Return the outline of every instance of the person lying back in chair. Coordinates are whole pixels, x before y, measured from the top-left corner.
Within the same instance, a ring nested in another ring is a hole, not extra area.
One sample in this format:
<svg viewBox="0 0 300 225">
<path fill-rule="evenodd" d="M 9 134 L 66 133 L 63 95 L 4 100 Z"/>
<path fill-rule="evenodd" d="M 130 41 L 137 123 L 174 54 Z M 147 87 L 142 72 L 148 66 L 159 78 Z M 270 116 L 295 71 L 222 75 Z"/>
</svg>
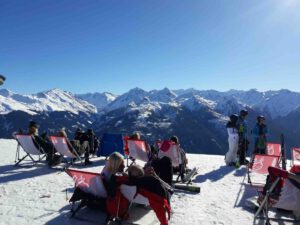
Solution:
<svg viewBox="0 0 300 225">
<path fill-rule="evenodd" d="M 161 224 L 165 225 L 169 223 L 165 213 L 166 209 L 168 213 L 170 213 L 169 194 L 162 184 L 160 180 L 151 175 L 146 173 L 143 168 L 137 165 L 131 165 L 128 169 L 128 176 L 124 171 L 125 166 L 123 157 L 119 152 L 115 152 L 110 155 L 108 160 L 104 168 L 101 173 L 104 178 L 106 185 L 105 185 L 108 192 L 108 196 L 106 204 L 108 216 L 112 219 L 116 217 L 123 219 L 127 219 L 128 213 L 129 201 L 125 198 L 121 192 L 120 187 L 122 184 L 133 185 L 137 186 L 140 193 L 144 196 L 149 199 L 150 205 L 152 207 L 161 223 Z"/>
<path fill-rule="evenodd" d="M 155 172 L 162 180 L 170 185 L 172 185 L 173 179 L 173 171 L 171 159 L 167 158 L 169 157 L 158 158 L 156 153 L 155 155 L 154 152 L 153 145 L 151 148 L 147 143 L 146 145 L 149 157 L 149 161 L 145 164 L 144 169 L 147 175 L 148 174 L 152 174 Z M 130 135 L 130 139 L 135 140 L 141 140 L 141 136 L 140 133 L 136 132 L 131 136 Z"/>
<path fill-rule="evenodd" d="M 138 192 L 148 199 L 151 207 L 154 211 L 161 224 L 167 225 L 170 217 L 170 209 L 171 211 L 170 202 L 170 198 L 173 191 L 169 189 L 169 185 L 160 179 L 154 172 L 149 174 L 141 166 L 134 164 L 129 167 L 128 170 L 129 181 L 134 185 L 136 185 L 139 191 Z M 166 213 L 167 211 L 169 218 L 167 218 Z"/>
<path fill-rule="evenodd" d="M 78 140 L 73 140 L 69 141 L 67 134 L 64 128 L 63 128 L 58 132 L 58 136 L 63 137 L 65 137 L 70 150 L 75 150 L 77 154 L 81 156 L 82 155 L 84 154 L 85 158 L 85 165 L 89 165 L 93 163 L 89 160 L 89 145 L 88 141 L 85 141 L 81 142 Z"/>
<path fill-rule="evenodd" d="M 59 164 L 61 160 L 61 156 L 55 154 L 56 152 L 54 147 L 50 141 L 48 139 L 44 133 L 43 137 L 38 135 L 38 130 L 39 126 L 36 122 L 32 121 L 30 121 L 28 128 L 28 134 L 32 135 L 34 140 L 34 144 L 35 144 L 37 148 L 41 147 L 47 155 L 46 160 L 47 161 L 49 166 L 53 166 Z"/>
</svg>

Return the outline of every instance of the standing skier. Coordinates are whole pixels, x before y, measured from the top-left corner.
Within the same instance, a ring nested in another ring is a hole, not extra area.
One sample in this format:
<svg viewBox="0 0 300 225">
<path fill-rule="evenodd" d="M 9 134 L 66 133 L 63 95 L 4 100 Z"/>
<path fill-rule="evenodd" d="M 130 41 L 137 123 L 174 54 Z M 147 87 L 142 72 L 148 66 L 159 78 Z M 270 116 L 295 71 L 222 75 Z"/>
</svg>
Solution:
<svg viewBox="0 0 300 225">
<path fill-rule="evenodd" d="M 236 166 L 239 167 L 240 165 L 244 165 L 248 163 L 248 162 L 245 157 L 246 157 L 246 151 L 248 150 L 248 146 L 249 142 L 247 139 L 247 124 L 245 120 L 248 114 L 248 111 L 244 109 L 240 111 L 240 114 L 237 123 L 238 132 L 239 136 L 238 155 L 239 160 L 238 161 Z"/>
<path fill-rule="evenodd" d="M 230 116 L 230 121 L 228 122 L 226 126 L 228 134 L 228 139 L 229 149 L 225 157 L 225 162 L 227 166 L 233 166 L 236 164 L 237 158 L 238 145 L 239 141 L 239 136 L 237 126 L 237 122 L 238 118 L 239 118 L 237 114 L 234 114 Z"/>
<path fill-rule="evenodd" d="M 268 128 L 266 124 L 265 123 L 265 119 L 263 115 L 257 117 L 257 122 L 253 130 L 254 140 L 255 147 L 254 148 L 254 154 L 266 154 L 266 146 L 267 140 Z"/>
</svg>

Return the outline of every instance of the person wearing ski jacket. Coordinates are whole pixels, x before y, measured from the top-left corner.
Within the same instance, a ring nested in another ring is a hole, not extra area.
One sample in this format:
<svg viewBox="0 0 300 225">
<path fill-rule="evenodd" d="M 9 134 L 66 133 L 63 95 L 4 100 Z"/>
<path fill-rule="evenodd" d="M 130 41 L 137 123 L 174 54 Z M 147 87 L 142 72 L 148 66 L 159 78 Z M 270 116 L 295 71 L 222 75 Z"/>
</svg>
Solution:
<svg viewBox="0 0 300 225">
<path fill-rule="evenodd" d="M 227 166 L 232 166 L 236 164 L 237 158 L 238 145 L 239 141 L 239 136 L 237 126 L 238 115 L 234 114 L 230 116 L 230 121 L 228 122 L 226 126 L 228 135 L 228 143 L 229 147 L 228 151 L 225 156 L 225 162 Z"/>
<path fill-rule="evenodd" d="M 267 140 L 268 128 L 266 124 L 265 125 L 265 120 L 264 116 L 258 116 L 257 118 L 257 122 L 254 127 L 252 132 L 254 136 L 254 143 L 255 145 L 253 154 L 266 154 L 266 146 Z"/>
<path fill-rule="evenodd" d="M 245 120 L 248 114 L 248 111 L 244 109 L 242 111 L 241 109 L 237 122 L 237 126 L 239 137 L 238 157 L 239 159 L 238 164 L 243 165 L 247 164 L 246 155 L 247 149 L 248 151 L 248 146 L 249 142 L 247 138 L 247 128 L 248 128 L 246 120 Z"/>
</svg>

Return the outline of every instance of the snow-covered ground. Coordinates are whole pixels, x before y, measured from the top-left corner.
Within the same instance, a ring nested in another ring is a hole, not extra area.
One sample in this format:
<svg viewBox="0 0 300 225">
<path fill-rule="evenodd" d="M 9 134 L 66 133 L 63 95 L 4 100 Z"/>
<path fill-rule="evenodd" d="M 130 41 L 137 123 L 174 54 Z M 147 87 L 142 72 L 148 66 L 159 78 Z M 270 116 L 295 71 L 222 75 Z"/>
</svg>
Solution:
<svg viewBox="0 0 300 225">
<path fill-rule="evenodd" d="M 69 219 L 68 214 L 70 207 L 68 200 L 71 196 L 74 184 L 71 178 L 65 173 L 57 169 L 50 169 L 43 163 L 33 166 L 27 163 L 17 167 L 14 166 L 15 152 L 17 144 L 14 140 L 8 140 L 0 139 L 0 225 L 39 225 L 43 224 L 52 225 L 56 224 L 63 225 L 71 224 L 74 225 L 90 224 L 91 222 Z M 245 207 L 245 200 L 249 197 L 256 195 L 256 189 L 247 185 L 246 172 L 246 168 L 235 169 L 224 165 L 223 156 L 200 155 L 193 155 L 189 154 L 188 157 L 190 167 L 197 166 L 200 172 L 193 182 L 201 187 L 201 193 L 197 194 L 182 192 L 177 192 L 173 195 L 171 204 L 173 212 L 170 224 L 175 225 L 222 224 L 226 225 L 235 224 L 240 225 L 263 224 L 262 221 L 253 222 L 254 211 Z M 94 164 L 88 168 L 80 168 L 91 171 L 100 171 L 104 164 L 104 158 L 93 158 Z M 89 219 L 100 222 L 96 224 L 104 224 L 105 216 L 102 212 L 90 214 Z M 293 224 L 281 221 L 280 224 Z M 131 215 L 135 212 L 133 208 Z M 278 224 L 276 221 L 271 224 Z"/>
</svg>

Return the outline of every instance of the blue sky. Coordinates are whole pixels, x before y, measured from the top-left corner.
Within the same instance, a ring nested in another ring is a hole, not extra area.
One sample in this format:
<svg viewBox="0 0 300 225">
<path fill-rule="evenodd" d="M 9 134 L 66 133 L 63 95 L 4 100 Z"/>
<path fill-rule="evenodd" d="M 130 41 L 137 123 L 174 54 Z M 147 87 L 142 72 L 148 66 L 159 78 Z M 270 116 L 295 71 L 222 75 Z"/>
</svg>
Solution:
<svg viewBox="0 0 300 225">
<path fill-rule="evenodd" d="M 76 93 L 109 91 L 118 94 L 123 93 L 132 88 L 139 87 L 148 90 L 166 87 L 173 89 L 188 88 L 225 90 L 255 88 L 262 90 L 286 88 L 300 92 L 300 0 L 253 0 L 249 1 L 239 0 L 163 0 L 119 0 L 67 0 L 63 1 L 43 0 L 0 0 L 0 73 L 7 77 L 6 83 L 2 86 L 19 93 L 33 93 L 54 88 L 59 88 Z"/>
</svg>

